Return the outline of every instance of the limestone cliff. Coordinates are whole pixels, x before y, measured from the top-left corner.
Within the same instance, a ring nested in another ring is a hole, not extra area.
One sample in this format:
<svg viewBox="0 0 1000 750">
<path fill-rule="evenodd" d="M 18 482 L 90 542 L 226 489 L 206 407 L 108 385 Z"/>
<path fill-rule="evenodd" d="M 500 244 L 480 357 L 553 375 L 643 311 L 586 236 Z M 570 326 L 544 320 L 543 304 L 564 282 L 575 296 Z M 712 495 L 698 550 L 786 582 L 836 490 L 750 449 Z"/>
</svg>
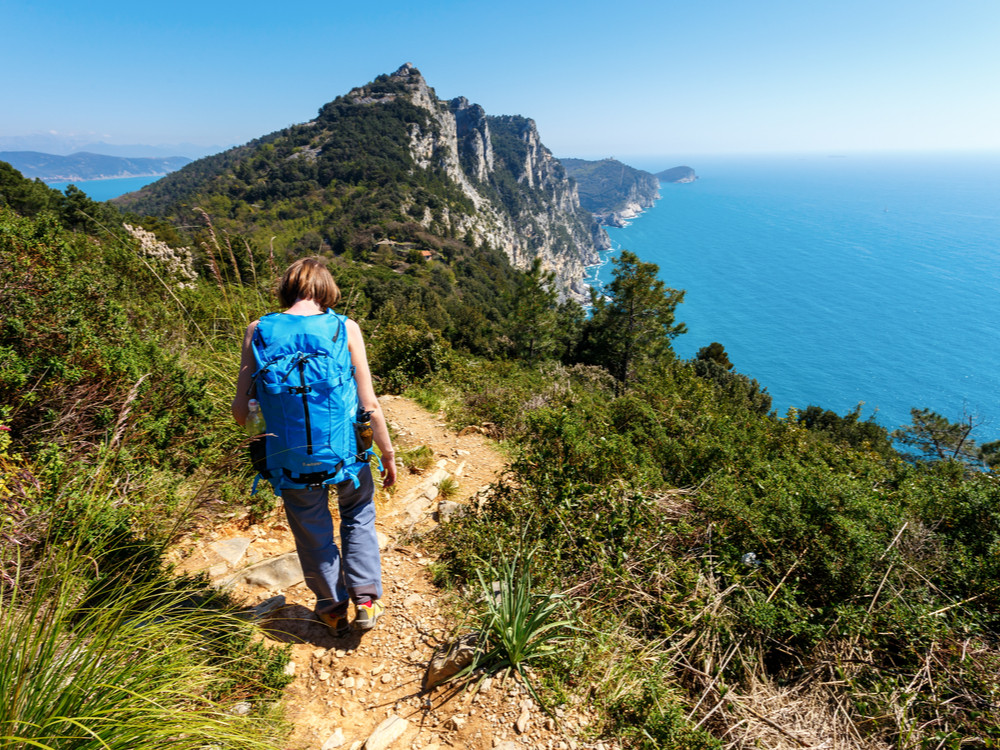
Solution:
<svg viewBox="0 0 1000 750">
<path fill-rule="evenodd" d="M 476 211 L 468 213 L 450 213 L 448 218 L 457 231 L 504 249 L 514 266 L 527 269 L 536 256 L 542 259 L 543 268 L 554 271 L 563 293 L 584 301 L 589 293 L 583 280 L 585 267 L 599 262 L 598 251 L 610 248 L 608 236 L 581 207 L 576 190 L 561 164 L 541 142 L 535 123 L 524 117 L 488 116 L 482 107 L 461 96 L 446 102 L 438 99 L 421 75 L 411 64 L 405 64 L 389 77 L 387 82 L 405 87 L 395 96 L 402 96 L 431 115 L 425 123 L 409 123 L 410 151 L 415 164 L 422 169 L 442 168 L 453 183 L 470 199 Z M 357 104 L 376 105 L 391 100 L 375 94 L 371 85 L 352 90 L 347 98 Z M 433 219 L 428 211 L 421 221 L 429 227 Z"/>
</svg>

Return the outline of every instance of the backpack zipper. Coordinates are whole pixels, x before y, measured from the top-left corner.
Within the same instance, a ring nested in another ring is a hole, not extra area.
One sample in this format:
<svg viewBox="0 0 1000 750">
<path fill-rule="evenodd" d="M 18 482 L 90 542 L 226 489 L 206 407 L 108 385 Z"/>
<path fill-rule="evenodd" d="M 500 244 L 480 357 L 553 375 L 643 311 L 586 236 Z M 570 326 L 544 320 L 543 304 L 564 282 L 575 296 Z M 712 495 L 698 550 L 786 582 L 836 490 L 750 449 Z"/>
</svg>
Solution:
<svg viewBox="0 0 1000 750">
<path fill-rule="evenodd" d="M 305 357 L 299 359 L 298 366 L 302 391 L 302 399 L 304 411 L 305 430 L 307 441 L 307 455 L 312 455 L 313 451 L 310 416 L 307 391 L 305 382 L 304 371 L 304 367 Z"/>
</svg>

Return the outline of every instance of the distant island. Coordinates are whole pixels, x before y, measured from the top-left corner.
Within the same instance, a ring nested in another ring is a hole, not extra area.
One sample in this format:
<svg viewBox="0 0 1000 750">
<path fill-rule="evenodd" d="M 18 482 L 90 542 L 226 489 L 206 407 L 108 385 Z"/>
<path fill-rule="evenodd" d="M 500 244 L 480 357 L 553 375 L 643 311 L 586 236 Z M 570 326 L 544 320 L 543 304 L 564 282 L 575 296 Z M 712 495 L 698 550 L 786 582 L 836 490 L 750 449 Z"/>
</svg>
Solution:
<svg viewBox="0 0 1000 750">
<path fill-rule="evenodd" d="M 661 182 L 674 183 L 688 183 L 693 182 L 698 179 L 694 170 L 687 166 L 678 166 L 661 171 L 655 175 Z"/>
<path fill-rule="evenodd" d="M 36 178 L 46 181 L 78 181 L 135 177 L 159 176 L 174 172 L 193 160 L 180 156 L 161 158 L 136 157 L 132 158 L 80 152 L 64 156 L 32 151 L 0 151 L 0 160 L 8 163 L 28 178 Z"/>
<path fill-rule="evenodd" d="M 608 226 L 621 227 L 640 214 L 643 210 L 652 206 L 659 197 L 659 180 L 648 172 L 631 167 L 612 158 L 595 161 L 569 158 L 559 160 L 568 174 L 576 183 L 581 207 L 593 214 L 599 223 Z"/>
</svg>

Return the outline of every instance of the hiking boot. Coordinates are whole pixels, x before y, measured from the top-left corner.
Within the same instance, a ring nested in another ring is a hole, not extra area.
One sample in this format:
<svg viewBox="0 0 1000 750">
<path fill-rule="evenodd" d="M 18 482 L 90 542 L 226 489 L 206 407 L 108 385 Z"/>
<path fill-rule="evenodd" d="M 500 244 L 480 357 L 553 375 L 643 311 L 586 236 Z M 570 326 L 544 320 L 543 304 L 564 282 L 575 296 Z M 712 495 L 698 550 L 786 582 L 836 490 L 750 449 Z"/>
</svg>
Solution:
<svg viewBox="0 0 1000 750">
<path fill-rule="evenodd" d="M 338 638 L 346 636 L 350 630 L 350 625 L 348 615 L 346 611 L 342 613 L 331 612 L 317 613 L 318 618 L 326 625 L 331 635 Z"/>
<path fill-rule="evenodd" d="M 384 606 L 380 600 L 371 600 L 364 604 L 357 605 L 356 610 L 355 626 L 360 630 L 369 630 L 375 627 L 377 621 L 384 611 Z"/>
</svg>

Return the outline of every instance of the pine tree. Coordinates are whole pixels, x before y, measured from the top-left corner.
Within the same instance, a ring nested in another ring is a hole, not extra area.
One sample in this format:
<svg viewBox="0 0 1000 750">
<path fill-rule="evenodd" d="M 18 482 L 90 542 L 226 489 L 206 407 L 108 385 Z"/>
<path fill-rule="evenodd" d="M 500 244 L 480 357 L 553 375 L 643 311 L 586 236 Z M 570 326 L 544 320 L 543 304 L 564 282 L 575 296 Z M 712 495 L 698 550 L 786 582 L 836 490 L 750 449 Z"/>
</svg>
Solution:
<svg viewBox="0 0 1000 750">
<path fill-rule="evenodd" d="M 929 409 L 912 408 L 911 413 L 912 423 L 893 432 L 893 437 L 899 444 L 916 449 L 908 455 L 911 459 L 926 461 L 945 461 L 960 462 L 979 469 L 983 463 L 991 465 L 996 463 L 995 447 L 992 443 L 984 446 L 985 451 L 980 449 L 971 437 L 972 432 L 980 423 L 971 415 L 965 413 L 960 421 L 952 422 L 945 417 Z"/>
<path fill-rule="evenodd" d="M 509 338 L 512 342 L 515 355 L 531 361 L 551 355 L 558 341 L 557 316 L 558 307 L 554 272 L 542 270 L 541 259 L 536 258 L 530 270 L 518 276 L 510 307 L 511 313 L 508 323 Z"/>
<path fill-rule="evenodd" d="M 684 324 L 675 322 L 675 307 L 683 301 L 684 291 L 668 288 L 657 276 L 660 268 L 655 264 L 642 262 L 635 254 L 624 249 L 613 261 L 613 279 L 607 288 L 608 295 L 603 298 L 592 292 L 593 314 L 585 326 L 580 347 L 580 360 L 605 367 L 617 381 L 617 392 L 622 393 L 645 364 L 672 356 L 670 341 L 687 330 Z"/>
</svg>

